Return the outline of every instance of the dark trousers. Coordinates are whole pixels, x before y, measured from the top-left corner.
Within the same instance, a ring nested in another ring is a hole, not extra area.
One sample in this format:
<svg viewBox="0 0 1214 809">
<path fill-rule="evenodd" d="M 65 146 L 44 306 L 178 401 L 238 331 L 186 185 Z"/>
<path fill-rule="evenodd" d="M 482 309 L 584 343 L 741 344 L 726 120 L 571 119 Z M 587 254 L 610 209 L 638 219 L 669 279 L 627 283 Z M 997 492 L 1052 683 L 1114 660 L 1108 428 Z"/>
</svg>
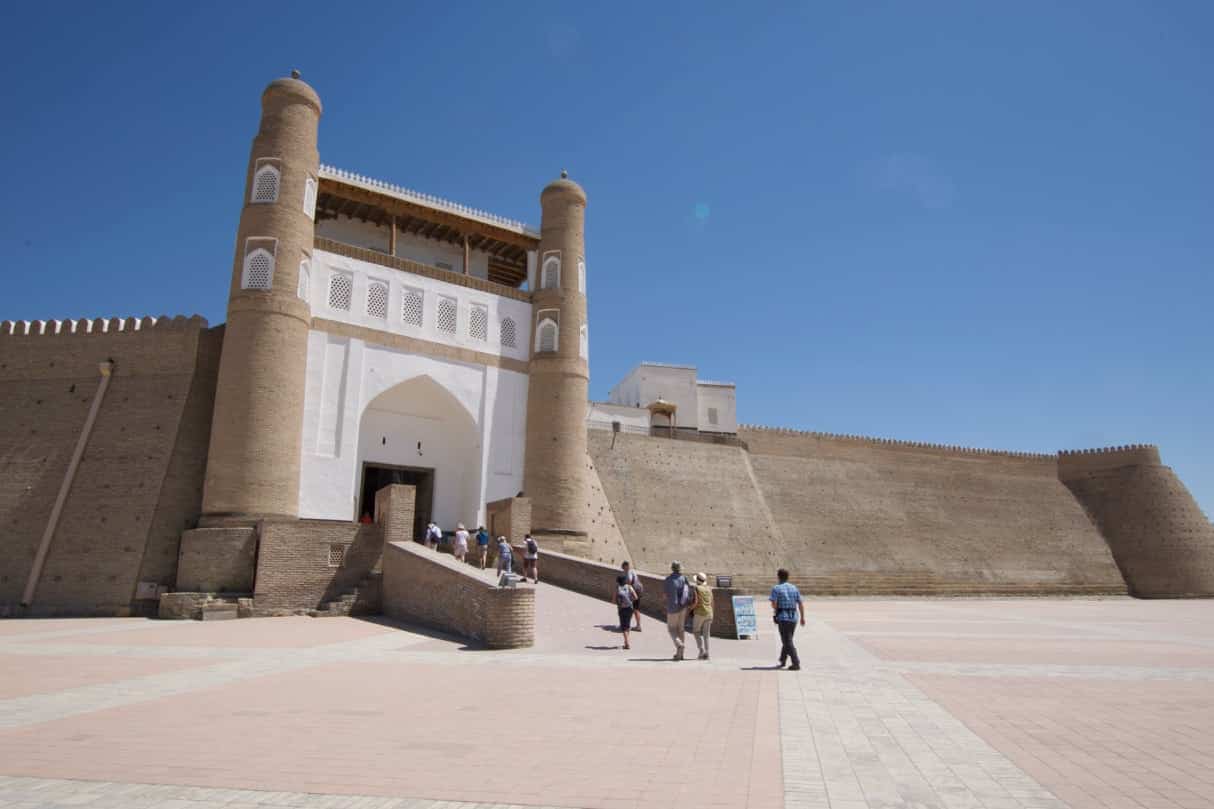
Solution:
<svg viewBox="0 0 1214 809">
<path fill-rule="evenodd" d="M 782 645 L 779 659 L 781 664 L 785 663 L 786 659 L 790 659 L 793 666 L 799 667 L 799 657 L 793 641 L 793 637 L 797 626 L 796 621 L 790 622 L 777 622 Z"/>
</svg>

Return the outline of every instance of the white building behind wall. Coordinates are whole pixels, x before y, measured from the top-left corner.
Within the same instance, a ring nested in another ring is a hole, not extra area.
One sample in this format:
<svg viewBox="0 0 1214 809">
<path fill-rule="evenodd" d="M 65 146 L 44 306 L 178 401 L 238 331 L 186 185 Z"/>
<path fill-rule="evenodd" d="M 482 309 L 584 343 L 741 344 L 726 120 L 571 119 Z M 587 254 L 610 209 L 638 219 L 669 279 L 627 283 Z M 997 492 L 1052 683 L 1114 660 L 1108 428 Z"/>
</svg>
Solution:
<svg viewBox="0 0 1214 809">
<path fill-rule="evenodd" d="M 676 409 L 676 425 L 680 429 L 712 433 L 733 434 L 737 432 L 735 383 L 698 380 L 696 366 L 642 362 L 610 390 L 608 403 L 592 403 L 589 418 L 593 426 L 618 420 L 622 425 L 650 424 L 648 406 L 657 401 L 673 404 Z"/>
</svg>

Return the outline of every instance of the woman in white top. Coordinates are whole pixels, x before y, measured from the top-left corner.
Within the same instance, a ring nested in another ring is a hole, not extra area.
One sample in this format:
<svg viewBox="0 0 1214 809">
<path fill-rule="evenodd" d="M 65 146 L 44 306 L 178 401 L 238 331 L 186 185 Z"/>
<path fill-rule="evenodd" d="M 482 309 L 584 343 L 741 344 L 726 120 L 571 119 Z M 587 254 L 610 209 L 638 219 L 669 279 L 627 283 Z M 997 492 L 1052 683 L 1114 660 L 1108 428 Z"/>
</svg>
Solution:
<svg viewBox="0 0 1214 809">
<path fill-rule="evenodd" d="M 465 524 L 459 523 L 455 535 L 453 553 L 456 560 L 461 561 L 465 561 L 468 549 L 469 534 L 464 525 Z"/>
</svg>

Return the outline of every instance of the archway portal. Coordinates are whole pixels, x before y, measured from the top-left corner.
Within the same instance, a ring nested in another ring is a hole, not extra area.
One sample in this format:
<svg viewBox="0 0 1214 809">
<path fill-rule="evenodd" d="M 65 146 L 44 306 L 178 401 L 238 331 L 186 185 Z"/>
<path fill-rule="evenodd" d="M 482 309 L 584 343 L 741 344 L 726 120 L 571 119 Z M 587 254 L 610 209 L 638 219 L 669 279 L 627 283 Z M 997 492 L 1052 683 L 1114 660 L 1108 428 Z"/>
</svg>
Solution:
<svg viewBox="0 0 1214 809">
<path fill-rule="evenodd" d="M 474 524 L 479 512 L 478 494 L 481 468 L 477 425 L 469 412 L 451 393 L 429 376 L 419 376 L 397 385 L 379 395 L 366 406 L 360 421 L 356 490 L 359 494 L 359 516 L 374 513 L 374 491 L 389 483 L 407 483 L 417 487 L 414 539 L 419 538 L 423 527 L 431 518 L 446 531 L 453 531 L 457 523 Z"/>
</svg>

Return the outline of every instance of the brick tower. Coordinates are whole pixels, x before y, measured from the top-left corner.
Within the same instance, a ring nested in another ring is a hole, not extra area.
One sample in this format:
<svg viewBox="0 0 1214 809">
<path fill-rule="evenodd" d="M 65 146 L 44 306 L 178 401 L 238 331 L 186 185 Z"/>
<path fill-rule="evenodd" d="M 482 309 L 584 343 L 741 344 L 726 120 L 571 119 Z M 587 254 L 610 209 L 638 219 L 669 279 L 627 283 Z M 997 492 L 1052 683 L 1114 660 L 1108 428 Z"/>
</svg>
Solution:
<svg viewBox="0 0 1214 809">
<path fill-rule="evenodd" d="M 557 545 L 572 550 L 586 541 L 589 523 L 587 470 L 588 462 L 585 420 L 588 397 L 588 346 L 584 246 L 585 191 L 562 172 L 561 178 L 549 184 L 541 193 L 542 215 L 538 270 L 533 294 L 532 351 L 527 412 L 527 436 L 524 474 L 525 490 L 531 500 L 533 532 L 557 540 Z"/>
<path fill-rule="evenodd" d="M 236 246 L 224 340 L 218 378 L 202 506 L 203 520 L 265 516 L 297 517 L 307 335 L 310 325 L 310 310 L 305 298 L 310 255 L 313 247 L 318 168 L 317 132 L 322 108 L 318 94 L 295 73 L 270 83 L 263 93 L 260 128 L 252 143 Z"/>
</svg>

